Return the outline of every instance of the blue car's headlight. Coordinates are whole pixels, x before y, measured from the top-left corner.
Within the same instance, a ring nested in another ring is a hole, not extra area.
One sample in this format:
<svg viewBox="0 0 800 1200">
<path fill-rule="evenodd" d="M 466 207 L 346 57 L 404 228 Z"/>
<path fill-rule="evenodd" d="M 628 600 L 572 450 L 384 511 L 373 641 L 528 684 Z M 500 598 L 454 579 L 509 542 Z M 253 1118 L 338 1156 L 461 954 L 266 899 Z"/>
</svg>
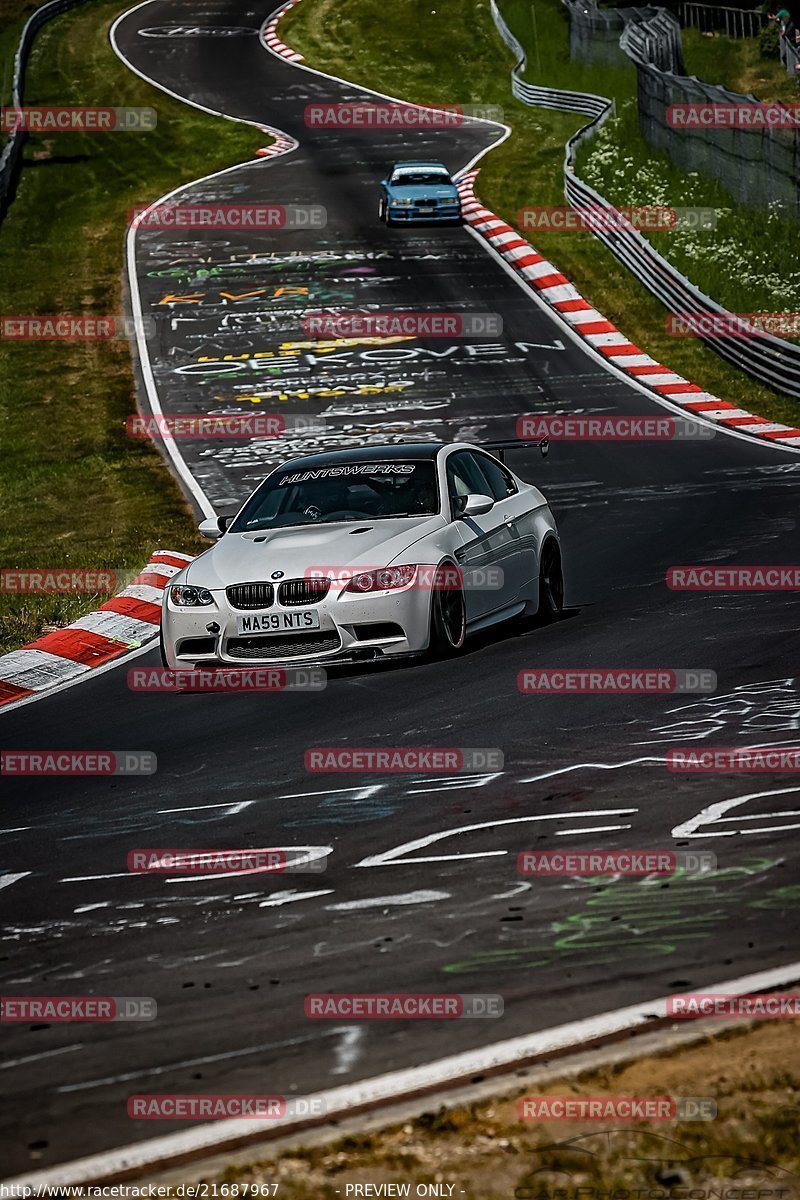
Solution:
<svg viewBox="0 0 800 1200">
<path fill-rule="evenodd" d="M 207 606 L 213 604 L 213 596 L 209 590 L 201 587 L 186 585 L 172 585 L 169 590 L 171 602 L 176 606 L 187 607 Z"/>
<path fill-rule="evenodd" d="M 412 202 L 410 198 L 403 199 L 393 198 L 390 202 L 391 206 L 409 206 Z"/>
</svg>

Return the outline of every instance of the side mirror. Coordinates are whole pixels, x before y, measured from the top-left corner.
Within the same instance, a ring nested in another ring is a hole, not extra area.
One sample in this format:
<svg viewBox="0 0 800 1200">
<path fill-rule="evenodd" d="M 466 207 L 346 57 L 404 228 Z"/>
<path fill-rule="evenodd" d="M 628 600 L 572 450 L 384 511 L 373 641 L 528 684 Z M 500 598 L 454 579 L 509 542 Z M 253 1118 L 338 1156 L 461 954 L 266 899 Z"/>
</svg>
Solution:
<svg viewBox="0 0 800 1200">
<path fill-rule="evenodd" d="M 199 524 L 198 529 L 203 536 L 211 540 L 216 540 L 222 536 L 234 519 L 232 515 L 216 516 L 208 518 Z"/>
<path fill-rule="evenodd" d="M 380 181 L 381 186 L 388 186 L 389 181 L 387 180 L 389 179 L 384 179 Z"/>
<path fill-rule="evenodd" d="M 469 494 L 464 499 L 464 501 L 460 516 L 475 516 L 483 514 L 491 510 L 495 503 L 494 499 L 482 494 Z"/>
</svg>

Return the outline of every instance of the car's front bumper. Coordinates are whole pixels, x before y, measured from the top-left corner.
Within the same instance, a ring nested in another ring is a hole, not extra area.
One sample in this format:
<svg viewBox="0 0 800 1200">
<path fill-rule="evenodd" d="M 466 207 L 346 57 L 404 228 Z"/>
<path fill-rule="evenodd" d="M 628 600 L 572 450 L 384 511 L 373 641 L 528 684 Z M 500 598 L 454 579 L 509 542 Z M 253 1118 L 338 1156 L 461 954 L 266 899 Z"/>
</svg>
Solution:
<svg viewBox="0 0 800 1200">
<path fill-rule="evenodd" d="M 174 669 L 207 665 L 243 668 L 264 665 L 302 665 L 357 661 L 420 653 L 427 649 L 430 631 L 430 592 L 417 588 L 361 594 L 331 591 L 322 602 L 302 606 L 302 611 L 317 611 L 320 618 L 320 629 L 301 633 L 273 633 L 239 634 L 236 620 L 253 612 L 233 609 L 223 591 L 212 591 L 215 604 L 199 608 L 176 608 L 166 595 L 162 609 L 162 626 L 165 655 L 169 666 Z M 276 604 L 265 611 L 270 613 L 297 612 L 298 608 L 286 608 Z"/>
<path fill-rule="evenodd" d="M 415 222 L 425 223 L 432 222 L 440 223 L 449 222 L 459 222 L 463 219 L 460 206 L 447 207 L 443 206 L 437 207 L 428 212 L 412 206 L 406 207 L 394 207 L 390 205 L 387 210 L 389 219 L 393 221 L 410 223 Z"/>
</svg>

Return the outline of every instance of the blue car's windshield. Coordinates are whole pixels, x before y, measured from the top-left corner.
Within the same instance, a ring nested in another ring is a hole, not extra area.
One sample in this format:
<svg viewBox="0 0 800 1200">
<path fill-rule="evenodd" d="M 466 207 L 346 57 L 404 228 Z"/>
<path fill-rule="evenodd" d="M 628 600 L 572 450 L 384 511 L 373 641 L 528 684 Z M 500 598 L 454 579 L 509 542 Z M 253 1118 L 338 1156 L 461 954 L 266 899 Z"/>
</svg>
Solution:
<svg viewBox="0 0 800 1200">
<path fill-rule="evenodd" d="M 346 462 L 310 470 L 299 470 L 287 464 L 272 475 L 251 498 L 230 528 L 231 532 L 245 532 L 283 527 L 344 521 L 426 516 L 435 515 L 440 509 L 435 464 L 431 461 Z"/>
<path fill-rule="evenodd" d="M 453 183 L 448 174 L 442 171 L 419 170 L 417 171 L 405 169 L 393 173 L 390 181 L 392 185 L 424 185 L 429 184 L 439 186 L 443 185 L 448 186 Z"/>
</svg>

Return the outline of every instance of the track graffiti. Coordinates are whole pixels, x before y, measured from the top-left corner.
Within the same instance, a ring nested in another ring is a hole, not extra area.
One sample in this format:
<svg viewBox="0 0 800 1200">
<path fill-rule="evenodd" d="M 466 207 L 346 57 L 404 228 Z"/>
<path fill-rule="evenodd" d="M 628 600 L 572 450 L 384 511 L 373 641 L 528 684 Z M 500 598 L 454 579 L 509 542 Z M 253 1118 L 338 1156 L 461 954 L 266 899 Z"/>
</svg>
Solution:
<svg viewBox="0 0 800 1200">
<path fill-rule="evenodd" d="M 446 974 L 467 974 L 494 969 L 521 970 L 552 967 L 566 961 L 584 968 L 637 964 L 649 957 L 673 956 L 684 943 L 709 941 L 717 927 L 730 921 L 735 912 L 739 921 L 747 907 L 771 908 L 800 907 L 800 888 L 770 887 L 759 896 L 749 897 L 748 886 L 753 879 L 760 885 L 762 878 L 782 860 L 765 857 L 699 877 L 677 872 L 666 889 L 663 879 L 653 877 L 634 882 L 620 879 L 597 879 L 587 886 L 589 893 L 581 912 L 568 914 L 550 923 L 548 935 L 507 933 L 507 938 L 535 937 L 535 945 L 499 947 L 473 953 L 469 958 L 446 964 L 442 969 Z"/>
</svg>

